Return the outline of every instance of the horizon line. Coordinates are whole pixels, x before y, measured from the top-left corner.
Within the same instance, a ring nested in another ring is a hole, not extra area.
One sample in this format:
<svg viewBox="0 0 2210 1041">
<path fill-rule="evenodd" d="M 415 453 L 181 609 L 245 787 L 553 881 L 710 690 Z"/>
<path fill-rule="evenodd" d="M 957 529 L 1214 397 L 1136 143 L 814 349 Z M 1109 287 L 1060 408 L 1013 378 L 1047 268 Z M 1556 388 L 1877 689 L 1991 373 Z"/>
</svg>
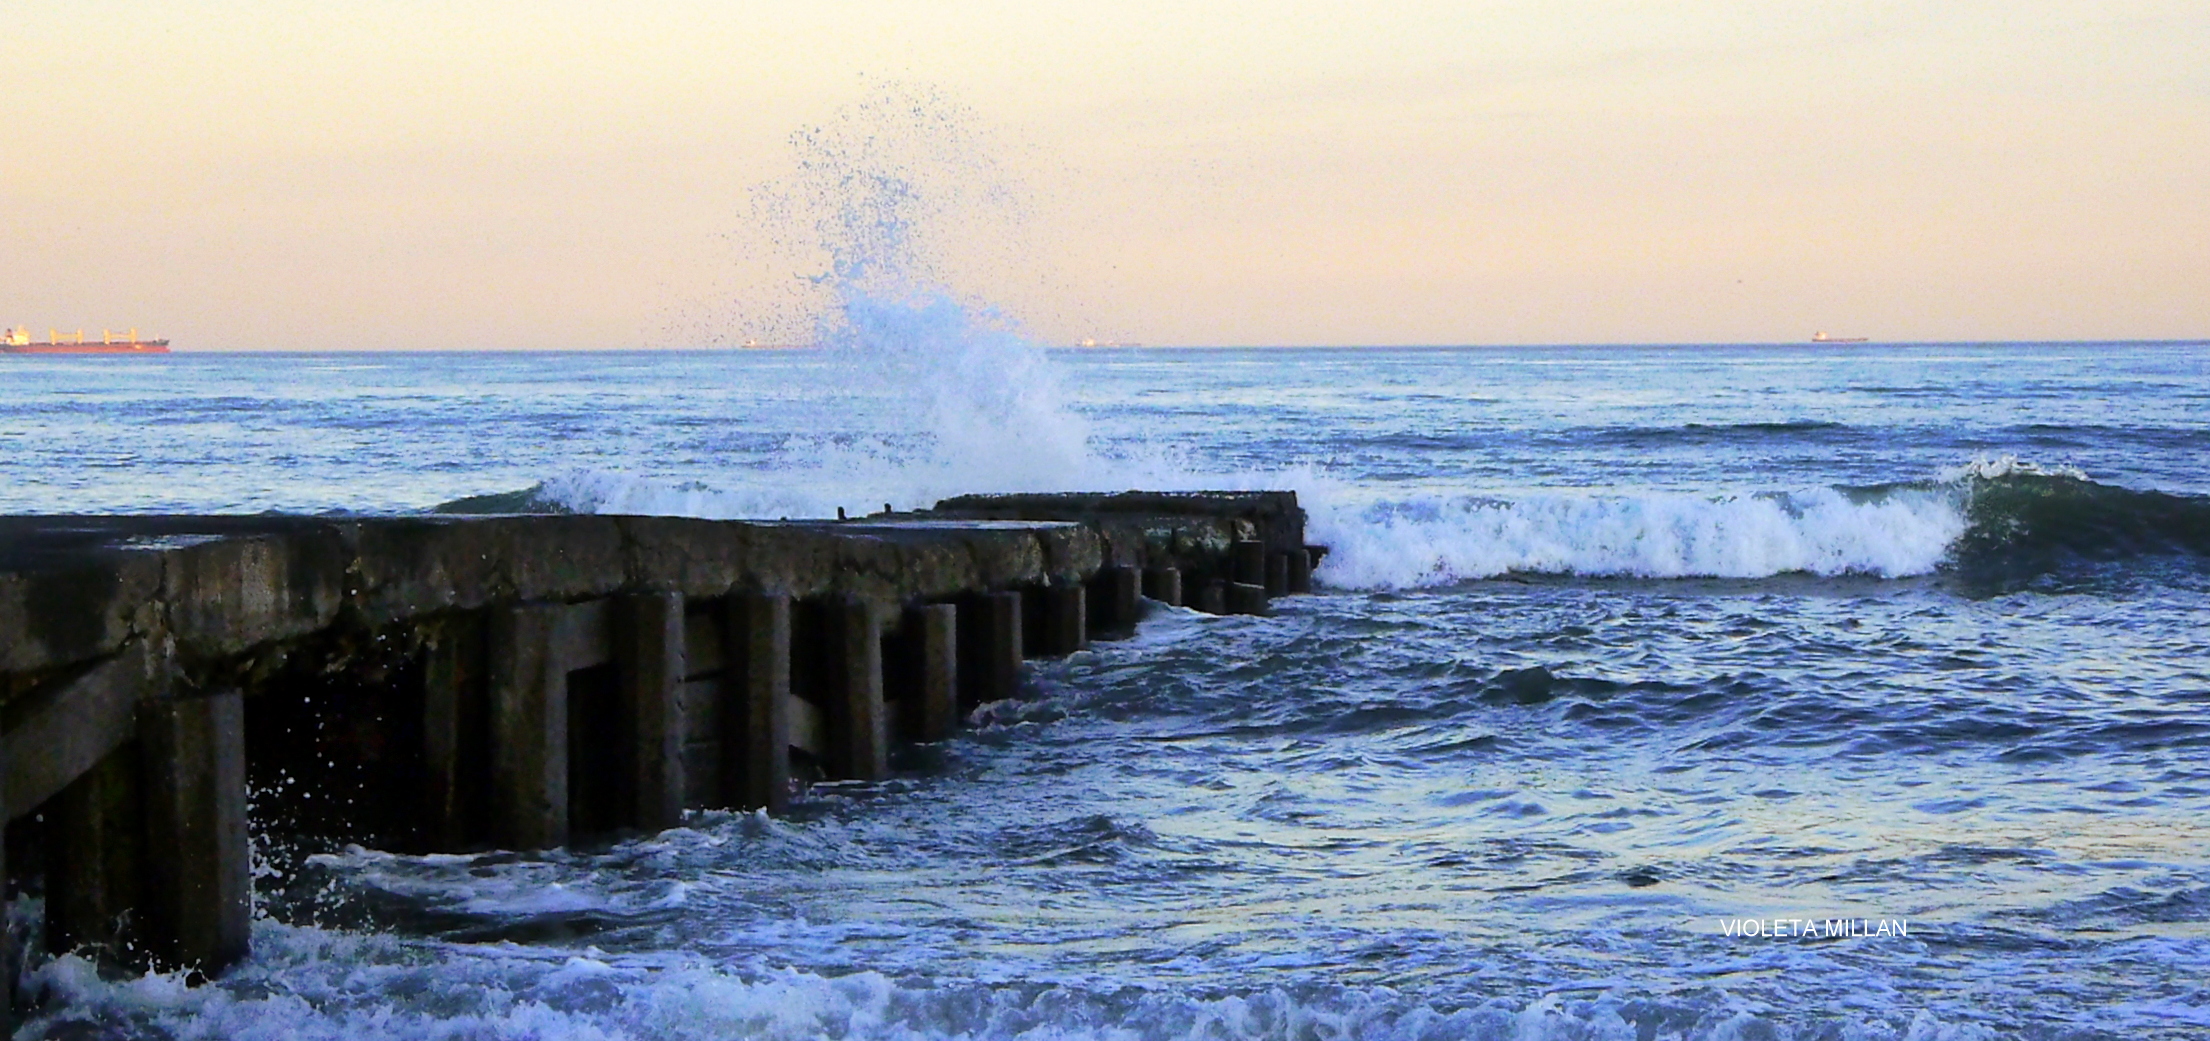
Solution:
<svg viewBox="0 0 2210 1041">
<path fill-rule="evenodd" d="M 1855 342 L 1794 340 L 1560 341 L 1290 344 L 1270 343 L 1154 343 L 1112 346 L 1047 343 L 1035 345 L 1049 351 L 1088 353 L 1205 350 L 1471 350 L 1491 349 L 1813 347 L 1841 348 L 2013 346 L 2180 346 L 2210 344 L 2210 337 L 2176 337 L 1878 340 Z M 232 346 L 179 348 L 172 337 L 170 357 L 180 354 L 525 354 L 760 353 L 768 355 L 815 352 L 830 349 L 816 346 L 760 348 L 716 344 L 588 347 L 332 347 L 321 348 Z M 45 358 L 69 356 L 42 354 Z"/>
</svg>

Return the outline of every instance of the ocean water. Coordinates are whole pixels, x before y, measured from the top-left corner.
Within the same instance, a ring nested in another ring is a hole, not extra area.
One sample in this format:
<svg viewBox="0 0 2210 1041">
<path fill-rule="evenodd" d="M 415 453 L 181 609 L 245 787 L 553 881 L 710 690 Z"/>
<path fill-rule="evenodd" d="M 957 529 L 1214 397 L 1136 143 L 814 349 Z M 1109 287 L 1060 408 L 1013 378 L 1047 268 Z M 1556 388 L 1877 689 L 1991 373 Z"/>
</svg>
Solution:
<svg viewBox="0 0 2210 1041">
<path fill-rule="evenodd" d="M 774 517 L 914 507 L 960 491 L 1284 486 L 1300 492 L 1328 555 L 1316 595 L 1279 600 L 1272 618 L 1216 618 L 1160 607 L 1132 639 L 1033 667 L 1022 699 L 981 707 L 956 739 L 903 752 L 893 781 L 818 787 L 784 819 L 706 812 L 671 832 L 550 853 L 423 857 L 337 847 L 263 883 L 253 958 L 210 987 L 163 976 L 105 978 L 72 956 L 32 964 L 26 1038 L 494 1038 L 1573 1039 L 2200 1038 L 2210 1033 L 2210 347 L 2199 343 L 1041 351 L 944 299 L 903 299 L 847 312 L 847 337 L 830 350 L 540 354 L 175 355 L 140 359 L 0 358 L 0 511 L 407 513 L 491 508 Z"/>
</svg>

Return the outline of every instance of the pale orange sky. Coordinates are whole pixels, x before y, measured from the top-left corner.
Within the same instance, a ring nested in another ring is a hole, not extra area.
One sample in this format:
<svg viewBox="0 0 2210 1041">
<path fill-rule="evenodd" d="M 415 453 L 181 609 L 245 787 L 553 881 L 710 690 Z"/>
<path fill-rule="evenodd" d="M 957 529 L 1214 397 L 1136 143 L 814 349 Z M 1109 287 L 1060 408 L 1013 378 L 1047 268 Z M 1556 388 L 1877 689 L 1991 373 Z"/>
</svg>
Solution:
<svg viewBox="0 0 2210 1041">
<path fill-rule="evenodd" d="M 891 82 L 967 110 L 960 126 L 1021 189 L 1022 215 L 977 214 L 956 230 L 995 243 L 948 269 L 960 292 L 1000 303 L 1041 338 L 1215 344 L 1797 341 L 1817 330 L 1890 339 L 2189 338 L 2210 336 L 2210 7 L 2191 2 L 1679 3 L 779 3 L 118 3 L 8 0 L 0 17 L 0 146 L 0 324 L 158 332 L 186 349 L 680 346 L 740 339 L 806 260 L 766 248 L 749 187 L 791 176 L 793 131 L 836 122 Z"/>
</svg>

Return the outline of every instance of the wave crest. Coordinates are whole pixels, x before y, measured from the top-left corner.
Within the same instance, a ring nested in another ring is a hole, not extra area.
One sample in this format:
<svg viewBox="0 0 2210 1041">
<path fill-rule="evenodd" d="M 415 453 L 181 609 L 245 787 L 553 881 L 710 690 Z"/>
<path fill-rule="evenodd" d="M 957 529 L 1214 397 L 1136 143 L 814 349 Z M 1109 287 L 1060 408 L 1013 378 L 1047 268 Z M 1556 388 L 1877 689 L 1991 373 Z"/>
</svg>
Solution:
<svg viewBox="0 0 2210 1041">
<path fill-rule="evenodd" d="M 2049 468 L 2005 457 L 1977 459 L 1931 480 L 1861 488 L 1829 488 L 1749 494 L 1541 494 L 1508 499 L 1461 495 L 1313 507 L 1314 537 L 1333 548 L 1319 576 L 1332 585 L 1361 588 L 1430 586 L 1517 573 L 1646 578 L 1760 578 L 1792 573 L 1896 578 L 1948 571 L 2007 584 L 2083 564 L 2153 557 L 2210 558 L 2210 499 L 2100 484 L 2071 468 Z"/>
<path fill-rule="evenodd" d="M 1712 496 L 1681 494 L 1607 495 L 1543 495 L 1507 500 L 1473 497 L 1393 501 L 1314 512 L 1314 535 L 1332 547 L 1321 574 L 1330 584 L 1369 588 L 1424 586 L 1517 573 L 1656 578 L 1710 577 L 1753 578 L 1795 572 L 1896 577 L 1930 573 L 1969 526 L 1961 496 L 1942 490 L 1899 492 L 1863 502 L 1835 488 L 1800 492 Z"/>
<path fill-rule="evenodd" d="M 867 512 L 886 502 L 923 508 L 942 496 L 972 491 L 1094 490 L 1086 487 L 1298 487 L 1305 495 L 1311 540 L 1331 547 L 1317 577 L 1336 588 L 1405 589 L 1520 574 L 1661 579 L 1698 578 L 1756 579 L 1788 574 L 1898 578 L 1950 571 L 2003 585 L 2085 564 L 2148 557 L 2210 558 L 2210 499 L 2101 484 L 2072 469 L 2043 467 L 2013 458 L 1977 459 L 1930 480 L 1866 487 L 1718 494 L 1676 492 L 1538 493 L 1510 498 L 1455 492 L 1383 499 L 1314 474 L 1200 476 L 1167 459 L 1090 459 L 1053 482 L 1031 482 L 996 466 L 943 465 L 942 458 L 898 458 L 848 447 L 838 459 L 776 470 L 778 480 L 728 491 L 601 472 L 573 472 L 521 491 L 463 499 L 440 506 L 437 512 L 657 514 L 721 518 L 819 517 L 846 505 Z"/>
</svg>

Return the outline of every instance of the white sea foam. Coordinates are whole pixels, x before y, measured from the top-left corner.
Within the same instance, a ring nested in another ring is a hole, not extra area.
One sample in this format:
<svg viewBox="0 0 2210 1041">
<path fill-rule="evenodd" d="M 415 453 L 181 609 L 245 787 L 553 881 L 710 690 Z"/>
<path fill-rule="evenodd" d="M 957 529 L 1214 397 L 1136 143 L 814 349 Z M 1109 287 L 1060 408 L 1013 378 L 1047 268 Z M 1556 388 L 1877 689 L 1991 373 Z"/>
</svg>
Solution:
<svg viewBox="0 0 2210 1041">
<path fill-rule="evenodd" d="M 2078 468 L 2065 465 L 2046 465 L 2010 454 L 1992 455 L 1980 454 L 1965 463 L 1941 469 L 1937 479 L 1946 482 L 1963 482 L 1973 480 L 1994 480 L 2015 476 L 2060 477 L 2083 481 L 2090 479 L 2086 472 Z"/>
<path fill-rule="evenodd" d="M 1903 489 L 1862 500 L 1830 488 L 1784 493 L 1563 492 L 1496 498 L 1471 492 L 1379 499 L 1372 491 L 1314 482 L 1299 487 L 1295 475 L 1209 475 L 1160 460 L 1135 462 L 1076 455 L 1074 465 L 1023 473 L 1018 467 L 997 468 L 984 457 L 908 461 L 853 452 L 841 466 L 803 467 L 778 474 L 786 483 L 729 492 L 677 487 L 611 474 L 579 474 L 546 483 L 546 495 L 584 512 L 666 514 L 727 518 L 828 515 L 843 504 L 925 505 L 945 496 L 969 492 L 1230 489 L 1260 487 L 1297 487 L 1309 515 L 1308 540 L 1331 547 L 1317 577 L 1337 588 L 1399 588 L 1428 586 L 1516 573 L 1657 578 L 1759 578 L 1791 573 L 1901 577 L 1931 573 L 1969 526 L 1963 485 Z M 1018 441 L 1007 441 L 1005 452 L 1022 453 Z"/>
<path fill-rule="evenodd" d="M 1939 565 L 1968 526 L 1962 495 L 1949 489 L 1901 490 L 1864 502 L 1827 488 L 1783 494 L 1688 495 L 1675 493 L 1530 495 L 1504 500 L 1467 496 L 1371 501 L 1322 501 L 1311 504 L 1311 538 L 1332 547 L 1319 576 L 1332 585 L 1366 588 L 1432 585 L 1513 573 L 1549 573 L 1597 576 L 1758 578 L 1794 572 L 1822 575 L 1861 574 L 1893 578 L 1928 573 Z"/>
<path fill-rule="evenodd" d="M 1340 988 L 1319 995 L 1264 987 L 1239 995 L 1200 997 L 1169 990 L 1093 993 L 1077 984 L 1000 986 L 952 981 L 900 981 L 869 970 L 835 977 L 761 965 L 718 966 L 681 952 L 638 956 L 511 946 L 458 946 L 261 923 L 254 929 L 255 956 L 214 986 L 187 987 L 179 973 L 104 980 L 88 962 L 72 956 L 48 961 L 30 975 L 31 991 L 54 1011 L 33 1017 L 20 1036 L 161 1036 L 182 1039 L 520 1039 L 594 1041 L 739 1037 L 770 1039 L 1043 1039 L 1128 1041 L 1176 1038 L 1263 1041 L 1321 1037 L 1383 1041 L 1629 1039 L 1638 1035 L 1624 996 L 1497 998 L 1475 1006 L 1439 1010 L 1385 989 Z M 1718 994 L 1696 1013 L 1696 1025 L 1667 1035 L 1694 1039 L 1835 1036 L 1929 1040 L 1993 1037 L 1985 1028 L 1949 1024 L 1922 1010 L 1790 1025 L 1762 1007 Z"/>
</svg>

